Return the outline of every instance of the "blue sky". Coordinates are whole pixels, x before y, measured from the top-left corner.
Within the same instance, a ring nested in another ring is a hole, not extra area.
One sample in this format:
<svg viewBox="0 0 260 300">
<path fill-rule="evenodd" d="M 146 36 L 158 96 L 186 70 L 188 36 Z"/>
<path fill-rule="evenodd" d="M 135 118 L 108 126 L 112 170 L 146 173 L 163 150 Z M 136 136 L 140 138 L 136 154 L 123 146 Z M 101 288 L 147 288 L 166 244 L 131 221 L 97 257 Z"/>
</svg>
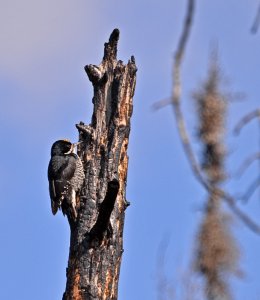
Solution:
<svg viewBox="0 0 260 300">
<path fill-rule="evenodd" d="M 107 1 L 37 0 L 2 0 L 0 14 L 0 97 L 1 101 L 0 130 L 2 140 L 0 178 L 1 201 L 0 236 L 1 241 L 0 256 L 0 276 L 1 298 L 7 300 L 52 300 L 61 299 L 65 284 L 65 276 L 69 247 L 69 229 L 66 219 L 60 214 L 52 217 L 48 192 L 47 172 L 51 143 L 60 138 L 77 139 L 77 131 L 74 125 L 80 121 L 90 122 L 92 110 L 92 87 L 83 69 L 86 64 L 99 64 L 103 55 L 103 45 L 115 27 L 121 30 L 118 58 L 126 62 L 131 55 L 135 56 L 138 69 L 129 153 L 130 158 L 127 196 L 132 205 L 127 209 L 124 236 L 124 252 L 120 278 L 119 299 L 130 300 L 157 299 L 157 251 L 160 243 L 166 235 L 169 239 L 165 272 L 175 288 L 190 269 L 196 231 L 202 216 L 202 209 L 206 195 L 192 175 L 179 141 L 171 107 L 154 112 L 151 108 L 152 104 L 169 96 L 171 92 L 171 76 L 172 60 L 182 26 L 187 1 L 159 1 L 115 0 Z M 246 93 L 246 101 L 231 104 L 228 124 L 230 129 L 246 113 L 259 106 L 259 72 L 260 35 L 251 35 L 250 30 L 258 5 L 258 0 L 247 1 L 201 0 L 196 5 L 195 20 L 185 57 L 182 72 L 184 110 L 194 141 L 196 130 L 194 105 L 190 95 L 206 76 L 210 45 L 217 41 L 221 66 L 229 82 L 227 89 L 235 92 L 239 91 Z M 231 280 L 235 299 L 259 299 L 260 293 L 258 282 L 260 263 L 258 256 L 260 252 L 260 238 L 234 218 L 234 233 L 242 249 L 241 268 L 246 276 L 242 279 Z M 256 123 L 252 123 L 242 131 L 240 138 L 228 137 L 229 154 L 227 163 L 232 173 L 246 156 L 257 150 L 258 136 Z M 233 193 L 240 193 L 257 175 L 257 166 L 253 165 L 239 181 L 231 180 L 228 186 Z M 255 194 L 247 206 L 239 205 L 258 220 L 260 211 L 259 193 Z"/>
</svg>

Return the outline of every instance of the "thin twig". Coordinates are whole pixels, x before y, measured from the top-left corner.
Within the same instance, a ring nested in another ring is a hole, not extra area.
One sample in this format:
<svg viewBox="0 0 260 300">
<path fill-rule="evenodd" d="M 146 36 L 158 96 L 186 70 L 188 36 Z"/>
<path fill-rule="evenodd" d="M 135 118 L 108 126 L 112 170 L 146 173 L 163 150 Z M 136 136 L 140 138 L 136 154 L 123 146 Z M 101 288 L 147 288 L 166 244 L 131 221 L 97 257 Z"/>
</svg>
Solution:
<svg viewBox="0 0 260 300">
<path fill-rule="evenodd" d="M 152 105 L 152 109 L 154 110 L 158 110 L 165 107 L 166 106 L 170 105 L 172 102 L 171 98 L 164 98 L 166 99 L 162 99 L 156 102 Z"/>
<path fill-rule="evenodd" d="M 248 202 L 248 201 L 252 196 L 256 190 L 260 185 L 260 177 L 259 177 L 253 181 L 250 185 L 245 193 L 242 197 L 242 199 L 244 202 Z"/>
<path fill-rule="evenodd" d="M 260 5 L 259 5 L 257 13 L 254 20 L 253 24 L 251 28 L 251 32 L 252 34 L 256 34 L 259 26 L 260 20 Z"/>
<path fill-rule="evenodd" d="M 184 23 L 183 31 L 181 36 L 179 42 L 176 53 L 175 54 L 175 61 L 173 67 L 173 80 L 174 78 L 173 90 L 172 99 L 173 103 L 179 102 L 181 92 L 180 75 L 180 67 L 185 50 L 189 35 L 191 30 L 194 12 L 195 0 L 188 0 L 188 4 L 187 13 Z"/>
<path fill-rule="evenodd" d="M 170 297 L 168 298 L 167 292 L 170 291 L 169 288 L 169 282 L 165 273 L 166 256 L 166 252 L 169 246 L 170 239 L 168 233 L 161 241 L 157 251 L 157 274 L 158 278 L 157 285 L 157 299 L 160 300 L 172 299 L 176 297 Z M 174 293 L 173 289 L 171 289 L 171 293 L 173 294 Z"/>
<path fill-rule="evenodd" d="M 186 45 L 190 32 L 192 25 L 194 10 L 195 0 L 188 0 L 188 6 L 186 18 L 184 22 L 184 26 L 183 30 L 177 49 L 175 56 L 175 60 L 173 66 L 173 81 L 172 102 L 174 111 L 177 122 L 179 132 L 184 148 L 186 154 L 191 164 L 193 172 L 195 173 L 198 180 L 205 186 L 205 181 L 201 173 L 199 165 L 197 162 L 192 149 L 189 139 L 184 120 L 181 110 L 180 105 L 181 86 L 180 75 L 180 68 Z"/>
<path fill-rule="evenodd" d="M 238 103 L 243 102 L 247 100 L 246 95 L 245 93 L 241 92 L 229 92 L 225 93 L 225 100 L 230 103 Z"/>
<path fill-rule="evenodd" d="M 253 231 L 258 234 L 260 234 L 260 226 L 256 223 L 247 215 L 243 212 L 236 206 L 236 202 L 234 198 L 222 190 L 211 186 L 203 176 L 199 165 L 193 151 L 189 137 L 188 132 L 186 128 L 183 114 L 181 110 L 180 103 L 181 90 L 180 69 L 186 46 L 192 25 L 193 17 L 194 12 L 195 0 L 188 0 L 188 4 L 187 13 L 184 23 L 183 31 L 176 51 L 175 58 L 173 65 L 173 81 L 172 100 L 172 104 L 174 111 L 175 116 L 180 137 L 184 150 L 190 164 L 195 177 L 206 190 L 210 193 L 215 193 L 223 199 L 224 199 L 232 211 Z"/>
<path fill-rule="evenodd" d="M 234 134 L 238 135 L 244 126 L 249 123 L 249 122 L 255 118 L 260 118 L 260 109 L 257 109 L 253 111 L 244 116 L 238 123 L 235 127 L 234 130 Z"/>
<path fill-rule="evenodd" d="M 258 119 L 258 140 L 259 152 L 259 156 L 260 154 L 260 116 Z M 259 167 L 258 172 L 260 175 L 260 158 L 258 162 L 258 169 Z M 260 196 L 260 189 L 259 191 L 259 198 Z"/>
<path fill-rule="evenodd" d="M 254 161 L 259 159 L 260 161 L 260 151 L 259 153 L 255 153 L 248 157 L 242 164 L 237 171 L 236 174 L 237 177 L 241 177 L 245 171 Z"/>
</svg>

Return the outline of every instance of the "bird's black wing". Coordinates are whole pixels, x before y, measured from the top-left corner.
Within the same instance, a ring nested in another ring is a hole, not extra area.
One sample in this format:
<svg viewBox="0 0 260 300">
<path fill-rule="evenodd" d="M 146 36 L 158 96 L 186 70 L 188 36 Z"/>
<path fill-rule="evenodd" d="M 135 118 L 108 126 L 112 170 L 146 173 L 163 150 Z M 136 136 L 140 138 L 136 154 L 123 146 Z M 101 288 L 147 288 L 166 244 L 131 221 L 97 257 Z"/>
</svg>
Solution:
<svg viewBox="0 0 260 300">
<path fill-rule="evenodd" d="M 64 156 L 53 156 L 49 162 L 48 171 L 49 189 L 51 201 L 52 211 L 55 215 L 62 202 L 68 193 L 70 188 L 70 180 L 73 176 L 75 172 L 76 168 L 76 158 L 72 155 L 68 155 Z"/>
</svg>

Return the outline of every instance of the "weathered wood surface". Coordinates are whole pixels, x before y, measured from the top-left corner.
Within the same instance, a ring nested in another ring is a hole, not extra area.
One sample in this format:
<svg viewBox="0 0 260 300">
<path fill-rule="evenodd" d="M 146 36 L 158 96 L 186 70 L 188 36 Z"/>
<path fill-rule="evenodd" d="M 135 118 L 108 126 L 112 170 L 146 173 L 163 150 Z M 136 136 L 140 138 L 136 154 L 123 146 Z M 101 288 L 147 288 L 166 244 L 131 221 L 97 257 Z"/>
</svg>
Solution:
<svg viewBox="0 0 260 300">
<path fill-rule="evenodd" d="M 78 201 L 78 217 L 76 222 L 69 220 L 71 231 L 70 251 L 67 272 L 67 279 L 66 290 L 63 296 L 63 300 L 113 300 L 117 299 L 120 268 L 123 249 L 123 231 L 125 212 L 128 203 L 126 199 L 126 187 L 128 163 L 127 151 L 130 131 L 130 122 L 133 106 L 132 102 L 135 88 L 137 70 L 133 55 L 127 65 L 117 59 L 117 45 L 119 38 L 119 30 L 115 28 L 110 37 L 109 42 L 105 43 L 103 60 L 99 66 L 87 65 L 85 69 L 89 79 L 93 83 L 94 93 L 93 101 L 94 107 L 91 124 L 86 126 L 83 122 L 76 125 L 79 131 L 79 142 L 80 140 L 79 155 L 84 163 L 85 175 L 85 182 Z"/>
</svg>

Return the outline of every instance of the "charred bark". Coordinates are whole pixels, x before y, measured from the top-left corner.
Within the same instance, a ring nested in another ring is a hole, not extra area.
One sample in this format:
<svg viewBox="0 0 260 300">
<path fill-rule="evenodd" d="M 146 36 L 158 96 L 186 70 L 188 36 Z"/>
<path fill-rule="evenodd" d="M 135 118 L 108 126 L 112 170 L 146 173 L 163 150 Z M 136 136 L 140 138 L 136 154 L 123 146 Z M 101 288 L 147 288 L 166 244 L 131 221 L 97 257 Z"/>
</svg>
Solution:
<svg viewBox="0 0 260 300">
<path fill-rule="evenodd" d="M 109 42 L 105 43 L 103 60 L 99 66 L 93 65 L 86 65 L 85 70 L 89 79 L 93 83 L 94 93 L 93 101 L 94 107 L 91 124 L 86 126 L 83 122 L 76 125 L 79 132 L 79 138 L 80 144 L 78 152 L 84 164 L 85 178 L 84 185 L 79 196 L 77 205 L 78 215 L 76 222 L 69 219 L 71 231 L 70 251 L 67 272 L 67 282 L 63 300 L 117 300 L 118 284 L 120 267 L 123 250 L 123 231 L 125 210 L 128 205 L 126 198 L 126 186 L 128 162 L 127 152 L 130 129 L 130 120 L 132 113 L 132 103 L 135 87 L 137 70 L 133 55 L 127 65 L 117 59 L 117 45 L 119 38 L 119 30 L 115 28 L 110 37 Z"/>
</svg>

